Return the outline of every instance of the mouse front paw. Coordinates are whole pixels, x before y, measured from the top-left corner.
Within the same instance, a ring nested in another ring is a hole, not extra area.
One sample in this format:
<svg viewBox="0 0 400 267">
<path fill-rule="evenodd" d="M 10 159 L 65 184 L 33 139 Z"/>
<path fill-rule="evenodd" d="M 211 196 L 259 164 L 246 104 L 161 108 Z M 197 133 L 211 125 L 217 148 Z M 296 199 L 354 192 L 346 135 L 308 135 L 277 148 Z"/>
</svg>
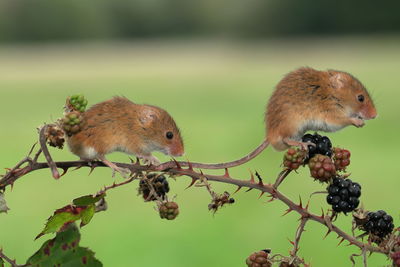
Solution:
<svg viewBox="0 0 400 267">
<path fill-rule="evenodd" d="M 155 156 L 151 155 L 136 155 L 141 159 L 142 159 L 144 164 L 146 165 L 150 165 L 157 166 L 161 164 L 161 163 Z"/>
<path fill-rule="evenodd" d="M 359 127 L 363 127 L 365 124 L 364 120 L 357 118 L 352 118 L 351 121 L 353 125 L 359 128 Z"/>
</svg>

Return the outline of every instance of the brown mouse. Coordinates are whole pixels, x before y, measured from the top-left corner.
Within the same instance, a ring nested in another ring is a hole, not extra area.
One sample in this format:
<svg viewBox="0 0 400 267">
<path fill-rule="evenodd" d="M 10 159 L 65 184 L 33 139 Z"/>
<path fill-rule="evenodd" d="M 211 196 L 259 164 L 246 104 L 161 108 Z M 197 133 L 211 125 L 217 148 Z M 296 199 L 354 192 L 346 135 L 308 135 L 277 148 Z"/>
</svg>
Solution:
<svg viewBox="0 0 400 267">
<path fill-rule="evenodd" d="M 316 131 L 333 132 L 350 125 L 361 127 L 364 125 L 364 120 L 372 119 L 376 117 L 377 113 L 373 102 L 368 92 L 361 82 L 350 74 L 345 72 L 333 70 L 320 71 L 307 67 L 303 67 L 289 73 L 279 82 L 268 103 L 265 115 L 266 129 L 266 141 L 270 144 L 277 150 L 283 150 L 292 145 L 306 145 L 299 141 L 306 131 Z"/>
<path fill-rule="evenodd" d="M 190 163 L 194 167 L 209 169 L 219 169 L 233 167 L 244 163 L 255 157 L 265 149 L 269 144 L 279 151 L 284 150 L 291 146 L 301 146 L 306 149 L 308 144 L 300 141 L 306 131 L 318 131 L 333 132 L 350 125 L 360 127 L 364 126 L 364 120 L 376 118 L 377 114 L 374 104 L 368 92 L 361 82 L 349 73 L 334 70 L 320 71 L 307 67 L 302 67 L 287 74 L 278 84 L 268 102 L 265 114 L 266 130 L 266 138 L 257 148 L 243 158 L 230 162 L 214 164 Z M 179 162 L 184 166 L 189 164 Z"/>
<path fill-rule="evenodd" d="M 82 114 L 83 120 L 83 124 L 80 131 L 67 139 L 70 150 L 84 160 L 89 160 L 98 159 L 114 170 L 122 173 L 124 171 L 106 159 L 105 155 L 115 151 L 119 151 L 129 154 L 133 154 L 151 164 L 157 165 L 161 162 L 150 153 L 154 151 L 160 151 L 167 155 L 176 156 L 182 156 L 184 153 L 184 147 L 180 132 L 173 118 L 164 110 L 156 106 L 136 104 L 123 97 L 115 97 L 109 100 L 96 104 Z"/>
</svg>

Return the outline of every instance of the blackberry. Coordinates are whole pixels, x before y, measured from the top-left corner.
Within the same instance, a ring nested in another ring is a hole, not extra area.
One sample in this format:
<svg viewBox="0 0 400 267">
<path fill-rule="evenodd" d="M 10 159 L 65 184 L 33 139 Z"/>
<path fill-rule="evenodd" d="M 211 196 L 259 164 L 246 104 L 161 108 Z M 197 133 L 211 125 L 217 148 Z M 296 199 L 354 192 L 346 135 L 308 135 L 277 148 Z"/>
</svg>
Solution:
<svg viewBox="0 0 400 267">
<path fill-rule="evenodd" d="M 272 263 L 268 258 L 271 251 L 267 249 L 266 250 L 262 250 L 257 252 L 252 253 L 246 260 L 246 263 L 248 267 L 271 267 L 272 265 Z"/>
<path fill-rule="evenodd" d="M 82 95 L 73 95 L 67 99 L 67 106 L 73 107 L 72 108 L 73 110 L 81 112 L 84 112 L 88 103 L 87 99 Z"/>
<path fill-rule="evenodd" d="M 381 239 L 385 238 L 386 236 L 392 232 L 394 228 L 393 219 L 393 218 L 384 211 L 383 210 L 379 210 L 375 212 L 369 212 L 367 215 L 367 219 L 365 223 L 360 228 L 365 231 Z"/>
<path fill-rule="evenodd" d="M 316 133 L 312 134 L 307 134 L 302 137 L 302 142 L 310 142 L 315 144 L 315 146 L 311 145 L 308 145 L 308 158 L 312 158 L 314 155 L 319 154 L 324 155 L 330 157 L 332 156 L 332 145 L 330 139 L 326 136 L 322 136 Z"/>
<path fill-rule="evenodd" d="M 178 216 L 179 212 L 179 208 L 177 203 L 175 202 L 170 202 L 166 201 L 168 202 L 164 202 L 159 205 L 159 212 L 160 218 L 169 220 L 173 220 Z"/>
<path fill-rule="evenodd" d="M 322 182 L 329 182 L 332 177 L 336 175 L 336 170 L 334 165 L 332 161 L 328 156 L 320 155 L 319 154 L 312 157 L 309 161 L 308 166 L 309 164 L 310 173 L 312 177 Z"/>
<path fill-rule="evenodd" d="M 139 184 L 139 194 L 142 194 L 143 198 L 147 201 L 151 201 L 156 200 L 156 196 L 153 195 L 149 196 L 151 189 L 148 183 L 150 183 L 154 189 L 157 196 L 163 198 L 161 199 L 165 199 L 165 195 L 169 192 L 170 188 L 169 189 L 169 184 L 165 176 L 163 175 L 149 174 L 146 179 L 142 179 Z"/>
<path fill-rule="evenodd" d="M 294 170 L 298 169 L 303 163 L 307 155 L 307 152 L 304 150 L 300 148 L 289 148 L 285 154 L 284 157 L 283 161 L 283 165 L 288 168 Z"/>
<path fill-rule="evenodd" d="M 346 168 L 350 163 L 350 158 L 351 154 L 349 150 L 338 148 L 333 148 L 333 153 L 334 163 L 337 171 L 344 171 Z"/>
<path fill-rule="evenodd" d="M 77 133 L 81 130 L 82 118 L 82 117 L 79 112 L 75 111 L 74 111 L 66 114 L 65 116 L 62 120 L 62 127 L 65 132 L 68 136 L 72 136 L 72 135 Z"/>
<path fill-rule="evenodd" d="M 361 195 L 361 186 L 357 183 L 353 182 L 349 179 L 338 178 L 334 178 L 331 185 L 327 187 L 328 195 L 326 199 L 328 204 L 330 204 L 335 212 L 343 212 L 345 213 L 350 212 L 357 208 L 359 204 L 359 198 Z"/>
</svg>

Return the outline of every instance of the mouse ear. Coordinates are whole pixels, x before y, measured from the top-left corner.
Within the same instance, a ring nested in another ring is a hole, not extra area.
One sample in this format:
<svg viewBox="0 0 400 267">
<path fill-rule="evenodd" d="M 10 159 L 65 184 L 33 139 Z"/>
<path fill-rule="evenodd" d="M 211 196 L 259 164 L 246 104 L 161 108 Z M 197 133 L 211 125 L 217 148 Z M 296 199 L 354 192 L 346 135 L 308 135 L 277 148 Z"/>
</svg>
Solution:
<svg viewBox="0 0 400 267">
<path fill-rule="evenodd" d="M 141 123 L 143 127 L 149 127 L 157 117 L 156 113 L 153 110 L 149 109 L 143 109 L 140 114 L 139 118 L 139 122 Z"/>
<path fill-rule="evenodd" d="M 329 71 L 330 78 L 329 78 L 332 88 L 336 89 L 341 88 L 343 87 L 345 82 L 345 78 L 343 74 L 339 72 Z"/>
</svg>

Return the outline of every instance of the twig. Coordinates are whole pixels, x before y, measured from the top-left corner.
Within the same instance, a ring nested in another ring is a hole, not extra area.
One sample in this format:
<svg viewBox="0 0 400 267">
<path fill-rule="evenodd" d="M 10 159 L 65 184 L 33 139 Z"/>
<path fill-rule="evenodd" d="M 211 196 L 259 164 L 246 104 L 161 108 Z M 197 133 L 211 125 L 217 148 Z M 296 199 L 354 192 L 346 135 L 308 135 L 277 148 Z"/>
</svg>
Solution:
<svg viewBox="0 0 400 267">
<path fill-rule="evenodd" d="M 3 249 L 0 248 L 0 258 L 4 259 L 7 262 L 13 267 L 22 267 L 26 265 L 18 265 L 15 260 L 13 260 L 7 256 L 3 253 Z"/>
<path fill-rule="evenodd" d="M 49 124 L 45 124 L 41 129 L 39 135 L 39 139 L 40 145 L 46 160 L 52 173 L 52 176 L 56 179 L 60 178 L 60 175 L 57 169 L 56 165 L 53 160 L 49 152 L 46 144 L 47 140 L 45 135 L 46 129 L 52 125 Z"/>
<path fill-rule="evenodd" d="M 292 257 L 294 257 L 296 256 L 299 249 L 299 244 L 302 234 L 305 230 L 304 228 L 308 220 L 308 218 L 306 217 L 302 217 L 301 220 L 299 227 L 298 227 L 296 232 L 294 241 L 293 242 L 293 248 L 291 252 L 290 253 Z"/>
<path fill-rule="evenodd" d="M 273 186 L 274 188 L 278 188 L 278 187 L 289 174 L 290 174 L 291 170 L 292 169 L 286 169 L 284 170 L 280 173 Z"/>
</svg>

